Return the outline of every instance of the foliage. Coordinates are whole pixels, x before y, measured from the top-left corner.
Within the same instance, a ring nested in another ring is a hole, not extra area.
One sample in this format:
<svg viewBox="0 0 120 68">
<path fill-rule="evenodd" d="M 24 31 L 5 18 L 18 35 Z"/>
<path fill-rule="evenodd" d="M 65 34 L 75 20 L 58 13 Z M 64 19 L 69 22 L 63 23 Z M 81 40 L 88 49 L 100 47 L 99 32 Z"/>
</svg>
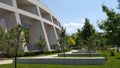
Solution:
<svg viewBox="0 0 120 68">
<path fill-rule="evenodd" d="M 42 36 L 40 35 L 39 41 L 36 43 L 36 45 L 38 48 L 38 49 L 43 51 L 45 47 L 46 43 Z"/>
<path fill-rule="evenodd" d="M 25 40 L 23 34 L 22 29 L 23 31 L 23 27 L 20 25 L 18 25 L 18 26 L 12 29 L 6 33 L 4 31 L 0 31 L 1 33 L 1 37 L 0 41 L 2 41 L 1 47 L 2 45 L 2 50 L 3 52 L 2 53 L 6 55 L 8 57 L 13 57 L 14 55 L 15 59 L 15 68 L 16 68 L 16 62 L 17 60 L 16 59 L 18 55 L 19 54 L 23 54 L 24 53 L 22 49 L 22 46 L 25 41 L 23 40 Z M 18 51 L 19 49 L 19 53 Z M 1 30 L 1 29 L 0 28 L 0 30 Z"/>
<path fill-rule="evenodd" d="M 120 39 L 120 14 L 115 13 L 114 11 L 109 9 L 109 8 L 104 5 L 103 4 L 102 8 L 105 13 L 106 13 L 107 17 L 107 19 L 102 21 L 103 22 L 99 23 L 99 28 L 103 30 L 104 30 L 104 35 L 106 36 L 104 36 L 108 42 L 111 42 L 108 44 L 120 46 L 120 41 L 119 43 Z"/>
<path fill-rule="evenodd" d="M 93 45 L 95 45 L 94 41 L 95 35 L 95 31 L 94 27 L 90 24 L 88 19 L 86 17 L 85 22 L 85 24 L 82 29 L 81 33 L 81 37 L 83 41 L 83 46 L 84 44 L 87 48 L 88 53 L 89 52 L 93 50 L 94 50 L 95 46 Z"/>
<path fill-rule="evenodd" d="M 61 29 L 61 33 L 59 35 L 59 41 L 58 39 L 61 49 L 64 50 L 64 46 L 66 45 L 66 33 L 65 35 L 66 30 L 62 27 Z"/>
<path fill-rule="evenodd" d="M 75 42 L 73 38 L 71 37 L 68 38 L 68 43 L 72 46 L 76 45 L 75 44 Z"/>
<path fill-rule="evenodd" d="M 96 45 L 97 48 L 103 51 L 106 50 L 106 46 L 110 44 L 109 43 L 106 39 L 104 33 L 100 33 L 98 31 L 95 35 L 95 39 Z"/>
<path fill-rule="evenodd" d="M 110 56 L 115 56 L 115 52 L 114 51 L 110 51 Z"/>
<path fill-rule="evenodd" d="M 61 31 L 61 33 L 59 35 L 59 39 L 58 39 L 60 46 L 60 47 L 62 51 L 63 53 L 64 51 L 64 58 L 65 56 L 65 52 L 67 40 L 66 42 L 66 28 L 65 30 L 62 26 Z"/>
<path fill-rule="evenodd" d="M 6 39 L 7 34 L 2 30 L 2 27 L 0 27 L 0 49 L 3 53 L 1 54 L 5 53 L 8 45 L 8 43 L 5 43 L 9 41 Z M 2 57 L 4 57 L 3 55 Z"/>
<path fill-rule="evenodd" d="M 1 43 L 0 44 L 1 46 L 0 47 L 2 51 L 3 57 L 14 57 L 16 52 L 16 50 L 17 52 L 19 48 L 19 53 L 17 54 L 21 55 L 25 54 L 24 53 L 22 49 L 21 48 L 24 41 L 24 36 L 22 35 L 22 31 L 23 27 L 19 25 L 18 26 L 10 30 L 6 33 L 0 29 L 1 36 L 0 39 Z"/>
<path fill-rule="evenodd" d="M 12 29 L 11 30 L 9 33 L 10 42 L 12 43 L 11 47 L 12 45 L 14 49 L 15 59 L 15 68 L 17 68 L 17 61 L 18 51 L 19 49 L 19 54 L 21 52 L 22 54 L 22 51 L 20 47 L 22 47 L 22 46 L 25 41 L 24 37 L 22 33 L 23 29 L 21 25 L 18 25 L 18 26 Z"/>
<path fill-rule="evenodd" d="M 78 48 L 83 48 L 83 41 L 81 35 L 82 37 L 81 30 L 79 28 L 77 34 L 76 32 L 76 37 L 75 42 L 76 42 L 75 46 Z"/>
<path fill-rule="evenodd" d="M 45 55 L 51 54 L 60 53 L 60 51 L 44 51 L 46 50 L 42 51 L 32 52 L 25 52 L 24 56 L 28 56 L 26 57 L 31 56 L 37 56 L 40 55 L 38 56 Z"/>
<path fill-rule="evenodd" d="M 29 45 L 29 28 L 23 27 L 24 36 L 25 36 L 26 45 Z"/>
</svg>

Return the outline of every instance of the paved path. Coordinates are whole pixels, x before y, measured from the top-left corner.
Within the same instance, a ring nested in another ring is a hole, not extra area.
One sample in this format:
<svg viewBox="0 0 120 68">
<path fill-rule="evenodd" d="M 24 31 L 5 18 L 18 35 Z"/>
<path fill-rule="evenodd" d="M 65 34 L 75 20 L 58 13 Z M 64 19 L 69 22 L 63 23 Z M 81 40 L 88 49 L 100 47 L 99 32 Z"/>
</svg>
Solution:
<svg viewBox="0 0 120 68">
<path fill-rule="evenodd" d="M 52 58 L 57 57 L 57 54 L 53 54 L 53 55 L 42 56 L 34 57 L 30 57 L 33 58 Z M 14 61 L 12 59 L 10 60 L 2 60 L 0 61 L 0 65 L 5 64 L 10 64 Z M 65 53 L 71 53 L 75 50 L 68 52 Z M 26 58 L 27 58 L 27 57 L 26 56 Z"/>
<path fill-rule="evenodd" d="M 53 55 L 41 56 L 35 57 L 31 57 L 34 58 L 52 58 L 57 57 L 57 54 L 53 54 Z M 65 52 L 68 53 L 73 53 L 71 51 L 69 52 Z"/>
<path fill-rule="evenodd" d="M 0 60 L 0 65 L 5 64 L 11 64 L 12 62 L 12 60 Z"/>
</svg>

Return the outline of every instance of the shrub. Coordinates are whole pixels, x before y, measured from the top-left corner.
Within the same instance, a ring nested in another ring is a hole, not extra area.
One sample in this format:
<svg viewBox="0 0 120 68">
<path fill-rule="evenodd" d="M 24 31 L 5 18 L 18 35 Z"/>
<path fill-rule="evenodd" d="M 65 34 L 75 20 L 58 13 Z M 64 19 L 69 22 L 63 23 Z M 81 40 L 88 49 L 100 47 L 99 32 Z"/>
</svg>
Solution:
<svg viewBox="0 0 120 68">
<path fill-rule="evenodd" d="M 62 52 L 57 50 L 55 51 L 43 51 L 31 52 L 25 52 L 24 54 L 20 53 L 18 53 L 18 57 L 29 56 L 35 56 L 43 54 L 51 54 L 58 53 Z M 0 53 L 0 58 L 11 58 L 15 56 L 13 55 L 9 55 L 5 53 Z"/>
<path fill-rule="evenodd" d="M 106 52 L 102 52 L 102 56 L 105 57 L 106 57 L 106 61 L 108 61 L 108 58 L 110 54 L 108 53 L 110 52 L 104 51 Z"/>
<path fill-rule="evenodd" d="M 110 56 L 115 56 L 115 52 L 113 51 L 111 51 L 110 54 Z"/>
<path fill-rule="evenodd" d="M 23 55 L 26 56 L 32 56 L 39 55 L 44 52 L 40 51 L 37 51 L 39 52 L 27 52 Z"/>
<path fill-rule="evenodd" d="M 118 52 L 119 52 L 119 49 L 115 50 Z"/>
<path fill-rule="evenodd" d="M 34 56 L 42 54 L 51 54 L 56 53 L 60 53 L 60 51 L 40 51 L 36 52 L 27 52 L 23 55 L 26 56 Z"/>
</svg>

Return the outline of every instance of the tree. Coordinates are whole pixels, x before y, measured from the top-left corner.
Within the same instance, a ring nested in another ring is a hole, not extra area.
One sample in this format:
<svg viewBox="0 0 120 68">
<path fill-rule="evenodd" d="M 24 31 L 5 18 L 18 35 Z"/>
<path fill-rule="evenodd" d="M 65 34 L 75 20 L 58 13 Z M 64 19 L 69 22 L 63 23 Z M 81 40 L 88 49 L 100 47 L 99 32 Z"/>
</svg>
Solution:
<svg viewBox="0 0 120 68">
<path fill-rule="evenodd" d="M 68 44 L 69 42 L 70 46 L 74 46 L 75 44 L 75 42 L 73 38 L 71 37 L 68 38 Z"/>
<path fill-rule="evenodd" d="M 17 67 L 17 60 L 18 52 L 20 54 L 24 53 L 21 47 L 22 47 L 23 43 L 25 43 L 25 39 L 23 35 L 23 31 L 22 33 L 23 29 L 24 28 L 20 25 L 18 25 L 18 26 L 10 30 L 6 33 L 1 29 L 3 28 L 0 28 L 0 45 L 1 47 L 0 48 L 2 49 L 2 53 L 6 54 L 8 56 L 6 57 L 11 56 L 9 57 L 14 56 L 15 60 L 15 68 Z"/>
<path fill-rule="evenodd" d="M 85 22 L 85 24 L 82 29 L 81 33 L 81 37 L 83 41 L 83 43 L 87 48 L 87 50 L 90 54 L 91 52 L 94 48 L 94 42 L 95 36 L 94 38 L 95 34 L 95 30 L 94 27 L 90 24 L 88 19 L 86 17 Z"/>
<path fill-rule="evenodd" d="M 106 39 L 108 39 L 106 40 L 110 42 L 110 44 L 116 46 L 114 45 L 119 46 L 120 46 L 120 41 L 119 43 L 120 39 L 120 14 L 116 13 L 115 12 L 113 9 L 111 11 L 107 6 L 103 5 L 102 8 L 103 10 L 106 14 L 107 15 L 107 19 L 102 21 L 102 22 L 99 23 L 99 28 L 103 30 L 104 30 L 105 36 Z"/>
<path fill-rule="evenodd" d="M 66 41 L 66 28 L 65 30 L 62 26 L 61 31 L 61 33 L 60 31 L 58 42 L 59 40 L 60 47 L 62 51 L 63 53 L 64 51 L 64 56 L 65 58 L 65 53 Z"/>
<path fill-rule="evenodd" d="M 0 27 L 0 45 L 1 57 L 4 57 L 4 55 L 6 51 L 8 45 L 9 44 L 5 42 L 8 42 L 8 39 L 6 39 L 7 34 L 2 30 L 2 27 Z"/>
<path fill-rule="evenodd" d="M 10 47 L 12 47 L 14 51 L 15 56 L 14 54 L 15 60 L 15 68 L 17 68 L 17 60 L 18 52 L 19 54 L 21 50 L 22 51 L 21 48 L 23 44 L 24 42 L 25 44 L 25 40 L 23 34 L 22 30 L 23 32 L 23 27 L 20 25 L 18 25 L 18 26 L 10 30 L 8 33 L 9 37 L 8 35 L 10 43 Z M 19 53 L 18 51 L 19 49 Z M 21 52 L 21 53 L 22 53 L 23 52 Z"/>
<path fill-rule="evenodd" d="M 45 47 L 46 43 L 42 36 L 40 35 L 39 41 L 36 43 L 36 45 L 38 48 L 38 49 L 43 51 Z"/>
<path fill-rule="evenodd" d="M 83 48 L 83 41 L 81 35 L 82 37 L 81 30 L 79 28 L 76 34 L 75 42 L 76 42 L 75 46 L 78 48 Z"/>
</svg>

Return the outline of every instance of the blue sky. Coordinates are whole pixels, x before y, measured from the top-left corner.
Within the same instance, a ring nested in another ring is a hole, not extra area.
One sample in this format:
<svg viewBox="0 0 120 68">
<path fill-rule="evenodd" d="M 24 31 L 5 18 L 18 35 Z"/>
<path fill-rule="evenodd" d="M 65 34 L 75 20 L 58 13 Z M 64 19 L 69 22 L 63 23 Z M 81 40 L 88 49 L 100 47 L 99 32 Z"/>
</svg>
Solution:
<svg viewBox="0 0 120 68">
<path fill-rule="evenodd" d="M 116 9 L 114 10 L 118 12 L 119 11 L 120 11 L 119 9 L 118 11 L 116 8 L 118 4 L 116 0 L 39 0 L 49 8 L 50 8 L 50 10 L 56 14 L 56 17 L 57 15 L 59 19 L 62 25 L 62 26 L 66 27 L 67 32 L 66 30 L 66 32 L 69 34 L 75 33 L 77 30 L 78 29 L 82 28 L 82 27 L 84 24 L 84 19 L 87 18 L 89 19 L 91 24 L 95 27 L 96 30 L 100 32 L 101 31 L 97 26 L 97 20 L 104 20 L 106 17 L 105 13 L 103 13 L 101 6 L 103 4 L 104 4 L 110 8 Z"/>
</svg>

